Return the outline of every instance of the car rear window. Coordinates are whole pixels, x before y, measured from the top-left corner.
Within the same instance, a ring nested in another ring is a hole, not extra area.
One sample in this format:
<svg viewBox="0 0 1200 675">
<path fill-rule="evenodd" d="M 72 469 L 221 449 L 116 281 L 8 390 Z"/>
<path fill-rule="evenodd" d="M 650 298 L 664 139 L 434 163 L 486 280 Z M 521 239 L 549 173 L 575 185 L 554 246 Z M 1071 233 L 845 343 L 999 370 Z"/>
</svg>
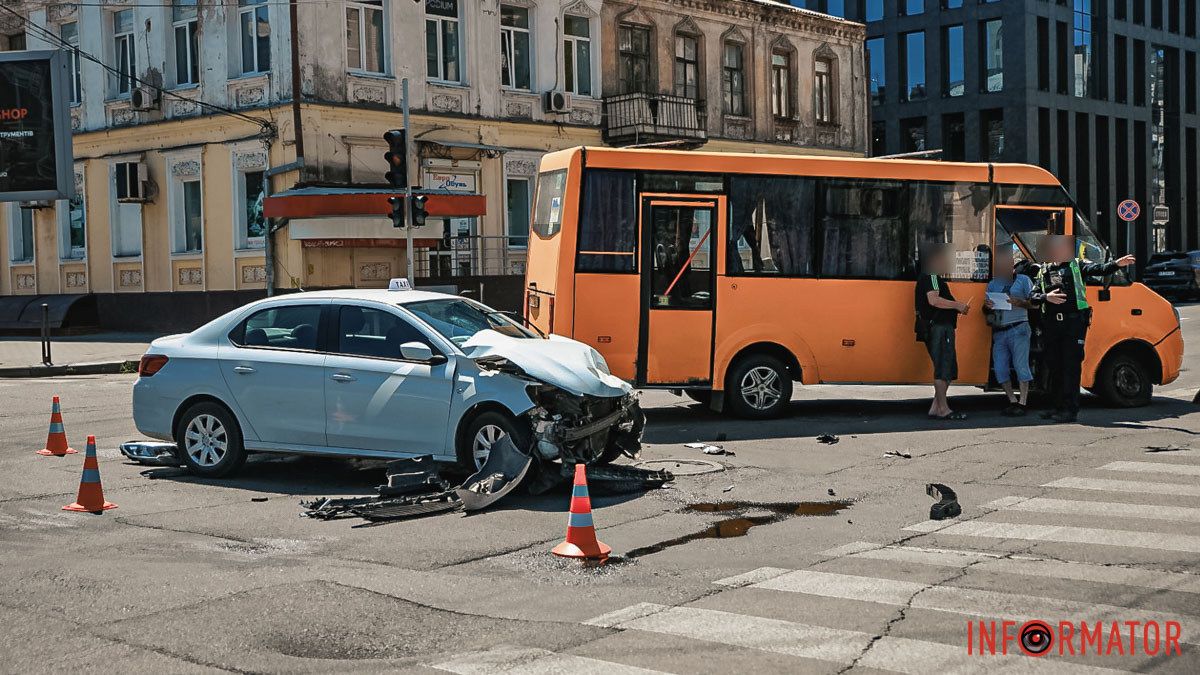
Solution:
<svg viewBox="0 0 1200 675">
<path fill-rule="evenodd" d="M 248 317 L 229 337 L 236 345 L 248 347 L 312 350 L 317 349 L 317 329 L 322 309 L 321 305 L 289 305 L 261 310 Z"/>
</svg>

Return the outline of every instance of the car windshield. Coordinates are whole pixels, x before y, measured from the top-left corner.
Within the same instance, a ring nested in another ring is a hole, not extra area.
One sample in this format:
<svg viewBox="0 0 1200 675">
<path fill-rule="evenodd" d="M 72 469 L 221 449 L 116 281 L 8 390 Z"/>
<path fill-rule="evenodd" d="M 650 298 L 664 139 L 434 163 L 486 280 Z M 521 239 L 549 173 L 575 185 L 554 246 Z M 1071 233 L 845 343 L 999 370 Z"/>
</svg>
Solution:
<svg viewBox="0 0 1200 675">
<path fill-rule="evenodd" d="M 466 299 L 447 298 L 402 304 L 403 308 L 413 313 L 442 335 L 460 346 L 481 330 L 493 330 L 509 337 L 524 338 L 532 338 L 537 336 L 503 313 Z"/>
</svg>

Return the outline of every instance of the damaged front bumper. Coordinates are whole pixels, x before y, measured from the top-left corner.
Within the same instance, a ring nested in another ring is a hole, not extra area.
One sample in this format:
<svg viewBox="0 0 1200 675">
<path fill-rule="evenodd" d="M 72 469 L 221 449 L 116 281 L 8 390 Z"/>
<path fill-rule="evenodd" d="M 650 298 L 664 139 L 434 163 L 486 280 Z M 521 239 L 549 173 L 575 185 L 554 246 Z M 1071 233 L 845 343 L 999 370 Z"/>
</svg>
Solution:
<svg viewBox="0 0 1200 675">
<path fill-rule="evenodd" d="M 564 465 L 608 463 L 623 455 L 635 459 L 639 456 L 645 420 L 635 393 L 619 397 L 595 397 L 574 395 L 552 387 L 539 387 L 532 394 L 538 405 L 527 413 L 532 431 L 535 452 L 539 459 L 548 460 L 560 459 Z"/>
<path fill-rule="evenodd" d="M 130 460 L 146 465 L 167 466 L 181 466 L 177 453 L 177 447 L 174 443 L 155 441 L 130 441 L 119 445 L 120 452 Z"/>
</svg>

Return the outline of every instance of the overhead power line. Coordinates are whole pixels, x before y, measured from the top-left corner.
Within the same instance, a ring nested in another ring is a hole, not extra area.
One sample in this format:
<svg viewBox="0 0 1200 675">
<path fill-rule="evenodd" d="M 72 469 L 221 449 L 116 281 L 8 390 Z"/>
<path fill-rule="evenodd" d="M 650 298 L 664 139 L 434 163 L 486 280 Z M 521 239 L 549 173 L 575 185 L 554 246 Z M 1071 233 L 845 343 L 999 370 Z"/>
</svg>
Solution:
<svg viewBox="0 0 1200 675">
<path fill-rule="evenodd" d="M 217 113 L 259 125 L 265 133 L 274 134 L 276 130 L 274 123 L 268 119 L 245 114 L 230 108 L 181 95 L 177 93 L 146 81 L 131 73 L 126 73 L 105 63 L 102 59 L 67 42 L 51 31 L 35 23 L 9 7 L 0 4 L 0 9 L 18 18 L 26 27 L 38 37 L 62 49 L 76 54 L 81 58 L 94 63 L 116 76 L 129 79 L 131 83 L 156 90 L 160 97 L 169 97 L 193 103 Z"/>
</svg>

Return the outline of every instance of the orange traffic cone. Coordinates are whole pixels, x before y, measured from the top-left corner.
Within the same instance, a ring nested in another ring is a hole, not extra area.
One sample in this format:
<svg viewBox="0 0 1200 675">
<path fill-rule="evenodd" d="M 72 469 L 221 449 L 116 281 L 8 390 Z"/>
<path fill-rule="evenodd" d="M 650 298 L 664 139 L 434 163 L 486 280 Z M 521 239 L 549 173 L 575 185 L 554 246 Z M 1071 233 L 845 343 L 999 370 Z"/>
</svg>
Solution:
<svg viewBox="0 0 1200 675">
<path fill-rule="evenodd" d="M 83 470 L 76 502 L 62 507 L 63 510 L 97 513 L 110 509 L 117 508 L 116 504 L 105 501 L 102 488 L 99 470 L 94 436 L 88 435 Z"/>
<path fill-rule="evenodd" d="M 612 548 L 597 540 L 593 523 L 584 464 L 576 464 L 571 504 L 565 541 L 554 547 L 552 553 L 561 557 L 604 560 L 608 558 Z"/>
<path fill-rule="evenodd" d="M 59 396 L 53 396 L 51 417 L 48 436 L 45 449 L 37 450 L 37 454 L 45 456 L 64 456 L 68 454 L 77 454 L 76 450 L 69 447 L 61 414 Z"/>
</svg>

